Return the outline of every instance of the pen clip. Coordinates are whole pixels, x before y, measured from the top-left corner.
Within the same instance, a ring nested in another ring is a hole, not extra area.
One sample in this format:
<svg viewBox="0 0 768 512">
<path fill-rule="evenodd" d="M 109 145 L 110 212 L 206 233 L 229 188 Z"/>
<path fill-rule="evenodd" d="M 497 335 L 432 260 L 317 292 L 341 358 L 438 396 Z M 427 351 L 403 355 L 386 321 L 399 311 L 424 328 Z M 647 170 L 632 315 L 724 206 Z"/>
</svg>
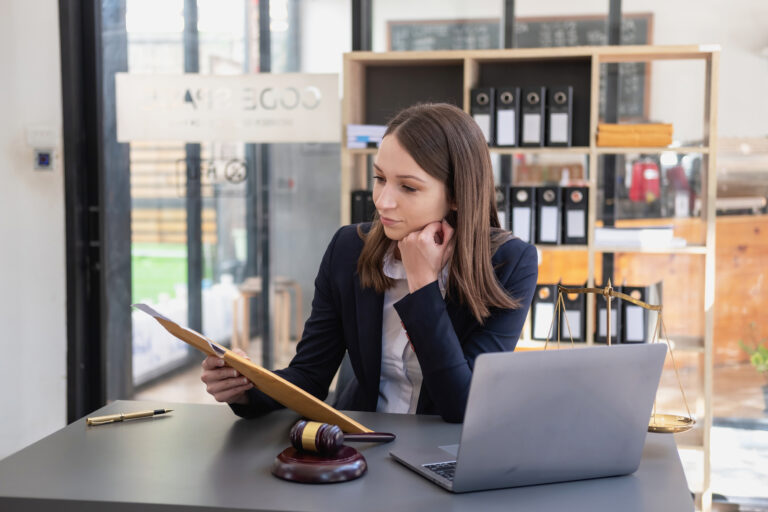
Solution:
<svg viewBox="0 0 768 512">
<path fill-rule="evenodd" d="M 86 421 L 87 425 L 100 425 L 114 422 L 116 420 L 112 419 L 101 420 L 90 418 L 89 417 Z"/>
<path fill-rule="evenodd" d="M 86 421 L 86 425 L 99 425 L 122 421 L 126 418 L 124 413 L 119 414 L 111 415 L 110 416 L 87 418 Z"/>
</svg>

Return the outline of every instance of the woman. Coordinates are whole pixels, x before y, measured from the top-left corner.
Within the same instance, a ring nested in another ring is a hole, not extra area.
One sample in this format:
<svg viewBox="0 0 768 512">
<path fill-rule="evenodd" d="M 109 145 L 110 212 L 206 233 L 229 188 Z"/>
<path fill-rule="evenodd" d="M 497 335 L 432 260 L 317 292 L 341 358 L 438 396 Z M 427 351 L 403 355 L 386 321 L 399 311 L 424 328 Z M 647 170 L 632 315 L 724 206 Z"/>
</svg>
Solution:
<svg viewBox="0 0 768 512">
<path fill-rule="evenodd" d="M 377 213 L 372 223 L 339 228 L 326 250 L 316 280 L 312 311 L 290 367 L 275 372 L 321 399 L 327 396 L 329 386 L 347 351 L 355 378 L 337 394 L 335 405 L 338 409 L 409 413 L 440 414 L 445 421 L 462 422 L 475 358 L 481 353 L 514 350 L 531 301 L 537 278 L 537 256 L 535 248 L 499 229 L 490 156 L 483 134 L 472 118 L 460 109 L 448 104 L 415 105 L 399 113 L 389 124 L 374 163 L 373 198 Z M 251 418 L 282 406 L 256 389 L 220 358 L 208 357 L 203 363 L 203 381 L 216 400 L 229 403 L 236 414 Z"/>
</svg>

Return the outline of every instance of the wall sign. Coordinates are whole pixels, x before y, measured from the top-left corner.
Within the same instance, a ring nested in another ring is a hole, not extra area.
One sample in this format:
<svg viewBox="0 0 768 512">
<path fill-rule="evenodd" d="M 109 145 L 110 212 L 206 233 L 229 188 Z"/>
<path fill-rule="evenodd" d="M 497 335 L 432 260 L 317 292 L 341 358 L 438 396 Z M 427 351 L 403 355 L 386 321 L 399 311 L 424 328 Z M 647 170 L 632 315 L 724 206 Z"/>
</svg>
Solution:
<svg viewBox="0 0 768 512">
<path fill-rule="evenodd" d="M 116 73 L 117 142 L 156 140 L 191 142 L 230 141 L 259 143 L 340 142 L 340 101 L 337 74 L 293 74 L 200 75 L 196 74 L 160 75 Z"/>
</svg>

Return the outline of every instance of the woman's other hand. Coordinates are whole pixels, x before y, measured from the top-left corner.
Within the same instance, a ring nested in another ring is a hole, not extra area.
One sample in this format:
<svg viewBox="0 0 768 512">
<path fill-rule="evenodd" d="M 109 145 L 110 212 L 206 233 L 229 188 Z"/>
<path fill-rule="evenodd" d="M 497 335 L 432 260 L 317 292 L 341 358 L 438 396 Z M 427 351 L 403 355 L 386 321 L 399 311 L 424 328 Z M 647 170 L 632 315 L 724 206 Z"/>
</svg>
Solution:
<svg viewBox="0 0 768 512">
<path fill-rule="evenodd" d="M 254 386 L 251 382 L 234 369 L 226 365 L 226 362 L 221 358 L 214 356 L 208 356 L 202 363 L 203 373 L 202 371 L 201 381 L 206 384 L 206 391 L 214 397 L 219 402 L 243 404 L 247 404 L 248 400 L 245 392 Z M 248 358 L 247 354 L 238 348 L 233 351 L 243 357 Z"/>
<path fill-rule="evenodd" d="M 411 293 L 436 280 L 442 268 L 451 257 L 454 246 L 452 239 L 454 230 L 447 221 L 443 220 L 430 223 L 421 230 L 409 234 L 398 242 L 398 247 L 406 273 L 410 292 Z"/>
</svg>

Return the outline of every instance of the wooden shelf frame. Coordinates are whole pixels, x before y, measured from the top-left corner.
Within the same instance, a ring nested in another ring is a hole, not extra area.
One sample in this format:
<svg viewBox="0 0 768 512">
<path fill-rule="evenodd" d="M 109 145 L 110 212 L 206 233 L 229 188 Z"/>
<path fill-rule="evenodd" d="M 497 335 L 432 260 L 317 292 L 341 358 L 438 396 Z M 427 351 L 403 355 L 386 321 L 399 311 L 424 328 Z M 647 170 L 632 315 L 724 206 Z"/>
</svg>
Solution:
<svg viewBox="0 0 768 512">
<path fill-rule="evenodd" d="M 675 45 L 671 46 L 616 46 L 544 48 L 492 50 L 391 52 L 384 53 L 356 52 L 344 54 L 344 93 L 342 105 L 342 140 L 346 140 L 346 124 L 368 124 L 366 117 L 366 70 L 389 66 L 405 77 L 413 69 L 414 73 L 432 69 L 440 73 L 460 71 L 462 84 L 457 102 L 469 113 L 470 90 L 477 86 L 484 65 L 541 63 L 548 66 L 554 61 L 589 65 L 589 84 L 588 143 L 579 147 L 559 148 L 489 148 L 493 154 L 542 154 L 583 155 L 587 158 L 587 181 L 590 193 L 588 209 L 588 233 L 586 246 L 537 246 L 544 254 L 548 251 L 588 251 L 587 286 L 595 286 L 595 262 L 597 255 L 606 252 L 699 255 L 704 256 L 704 337 L 678 344 L 677 350 L 699 352 L 702 356 L 702 415 L 697 418 L 701 434 L 695 436 L 695 445 L 700 445 L 704 453 L 703 491 L 701 497 L 702 510 L 711 510 L 710 467 L 710 433 L 712 422 L 714 296 L 715 286 L 715 219 L 718 95 L 720 49 L 719 45 Z M 598 156 L 612 154 L 656 154 L 665 152 L 702 155 L 702 198 L 701 219 L 706 226 L 703 244 L 676 248 L 595 247 L 594 240 L 597 217 Z M 660 60 L 699 60 L 705 63 L 703 136 L 701 146 L 675 147 L 600 147 L 595 143 L 599 117 L 600 66 L 607 63 L 652 62 Z M 376 154 L 376 148 L 348 149 L 342 144 L 341 155 L 341 224 L 350 223 L 350 192 L 356 187 L 367 188 L 367 160 Z M 595 300 L 587 300 L 587 342 L 579 345 L 588 346 L 594 343 L 595 319 Z M 531 339 L 521 339 L 521 345 L 536 344 Z M 375 76 L 382 77 L 381 68 Z"/>
</svg>

